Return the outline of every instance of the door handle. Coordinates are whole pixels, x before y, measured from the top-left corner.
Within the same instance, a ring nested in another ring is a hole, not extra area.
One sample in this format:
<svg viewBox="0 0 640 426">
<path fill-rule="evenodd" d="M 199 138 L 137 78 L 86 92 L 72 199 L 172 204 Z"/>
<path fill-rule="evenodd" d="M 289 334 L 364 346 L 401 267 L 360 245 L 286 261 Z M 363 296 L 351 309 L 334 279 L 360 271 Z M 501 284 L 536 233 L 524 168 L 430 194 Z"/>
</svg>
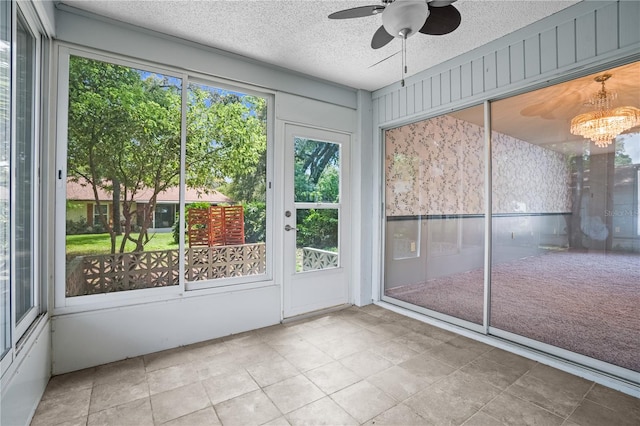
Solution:
<svg viewBox="0 0 640 426">
<path fill-rule="evenodd" d="M 295 229 L 297 228 L 292 227 L 288 224 L 284 226 L 285 231 L 297 230 Z"/>
</svg>

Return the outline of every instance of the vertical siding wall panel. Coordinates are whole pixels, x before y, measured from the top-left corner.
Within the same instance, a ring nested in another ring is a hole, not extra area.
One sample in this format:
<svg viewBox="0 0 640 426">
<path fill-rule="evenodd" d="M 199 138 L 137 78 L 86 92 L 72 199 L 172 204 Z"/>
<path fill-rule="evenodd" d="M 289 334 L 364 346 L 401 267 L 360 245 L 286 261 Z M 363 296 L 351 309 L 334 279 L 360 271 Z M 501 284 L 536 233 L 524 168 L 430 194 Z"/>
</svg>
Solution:
<svg viewBox="0 0 640 426">
<path fill-rule="evenodd" d="M 483 58 L 479 58 L 471 61 L 472 85 L 472 91 L 473 95 L 479 94 L 485 92 L 484 77 L 484 71 Z"/>
<path fill-rule="evenodd" d="M 432 106 L 432 101 L 431 78 L 428 78 L 423 81 L 423 98 L 422 96 L 423 104 L 423 110 L 427 110 L 431 108 L 433 105 Z"/>
<path fill-rule="evenodd" d="M 441 80 L 440 73 L 431 79 L 431 107 L 441 106 Z"/>
<path fill-rule="evenodd" d="M 506 86 L 511 83 L 509 69 L 510 56 L 509 47 L 498 50 L 496 54 L 497 56 L 497 83 L 498 87 Z"/>
<path fill-rule="evenodd" d="M 407 115 L 411 115 L 415 113 L 415 96 L 416 84 L 411 84 L 413 85 L 408 86 L 406 90 L 406 113 Z"/>
<path fill-rule="evenodd" d="M 596 56 L 595 12 L 578 17 L 576 20 L 576 59 L 579 61 L 592 58 Z"/>
<path fill-rule="evenodd" d="M 462 98 L 468 97 L 472 95 L 472 76 L 471 63 L 469 62 L 461 65 L 461 94 Z"/>
<path fill-rule="evenodd" d="M 561 67 L 576 63 L 576 39 L 575 20 L 572 20 L 557 27 L 557 33 L 558 43 L 557 50 L 558 66 Z"/>
<path fill-rule="evenodd" d="M 640 14 L 640 1 L 624 1 L 619 4 L 619 39 L 620 47 L 625 47 L 640 42 L 640 32 L 639 28 Z"/>
<path fill-rule="evenodd" d="M 441 73 L 441 100 L 442 104 L 447 104 L 451 102 L 451 75 L 449 71 Z"/>
<path fill-rule="evenodd" d="M 398 95 L 399 116 L 406 116 L 407 114 L 407 86 L 400 88 Z"/>
<path fill-rule="evenodd" d="M 562 11 L 545 19 L 543 25 L 535 24 L 531 28 L 504 37 L 478 49 L 479 54 L 471 52 L 444 64 L 437 66 L 432 70 L 423 71 L 415 83 L 405 89 L 399 90 L 392 86 L 373 93 L 379 98 L 376 117 L 383 123 L 449 105 L 459 104 L 466 99 L 480 97 L 485 93 L 490 97 L 503 88 L 517 88 L 524 85 L 527 81 L 538 82 L 541 77 L 554 77 L 564 70 L 571 71 L 575 66 L 586 67 L 603 61 L 620 51 L 621 56 L 633 53 L 629 48 L 640 44 L 640 0 L 621 0 L 605 2 L 581 2 L 571 7 L 574 11 L 566 13 Z"/>
<path fill-rule="evenodd" d="M 415 108 L 416 112 L 419 112 L 424 110 L 423 101 L 423 81 L 422 81 L 415 83 Z"/>
<path fill-rule="evenodd" d="M 541 65 L 540 64 L 541 60 L 540 43 L 540 37 L 538 33 L 534 36 L 529 38 L 524 41 L 524 52 L 525 74 L 525 78 L 530 78 L 536 76 L 540 74 Z"/>
<path fill-rule="evenodd" d="M 374 98 L 376 99 L 372 99 L 372 105 L 373 123 L 374 127 L 378 125 L 383 122 L 380 115 L 381 113 L 382 108 L 379 107 L 379 98 Z"/>
<path fill-rule="evenodd" d="M 540 33 L 540 68 L 542 73 L 556 69 L 558 65 L 557 62 L 557 49 L 556 51 L 557 43 L 557 29 L 553 27 L 553 29 Z"/>
<path fill-rule="evenodd" d="M 489 55 L 485 55 L 483 59 L 484 74 L 484 86 L 485 90 L 491 90 L 497 87 L 496 57 L 495 53 Z"/>
<path fill-rule="evenodd" d="M 461 93 L 461 68 L 457 66 L 451 69 L 451 100 L 454 101 L 460 100 L 462 96 Z"/>
<path fill-rule="evenodd" d="M 618 46 L 618 33 L 617 29 L 618 17 L 618 4 L 611 4 L 596 11 L 596 54 L 601 54 L 616 49 Z M 640 28 L 636 27 L 636 31 L 640 32 Z M 640 25 L 637 21 L 635 25 Z"/>
<path fill-rule="evenodd" d="M 513 44 L 509 47 L 510 56 L 509 67 L 511 79 L 510 78 L 511 83 L 523 80 L 525 78 L 524 61 L 524 42 Z"/>
</svg>

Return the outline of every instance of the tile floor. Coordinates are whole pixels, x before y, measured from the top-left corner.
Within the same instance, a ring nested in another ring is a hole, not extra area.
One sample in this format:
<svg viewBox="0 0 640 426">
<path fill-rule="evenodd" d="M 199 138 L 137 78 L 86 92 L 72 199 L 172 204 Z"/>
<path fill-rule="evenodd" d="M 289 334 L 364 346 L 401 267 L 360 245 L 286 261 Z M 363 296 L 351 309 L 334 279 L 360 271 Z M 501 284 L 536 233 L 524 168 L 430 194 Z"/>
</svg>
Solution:
<svg viewBox="0 0 640 426">
<path fill-rule="evenodd" d="M 298 322 L 270 327 L 224 338 L 126 360 L 52 378 L 32 422 L 32 426 L 49 425 L 295 425 L 583 425 L 640 425 L 640 400 L 572 375 L 375 306 L 371 305 L 363 308 L 351 308 Z"/>
</svg>

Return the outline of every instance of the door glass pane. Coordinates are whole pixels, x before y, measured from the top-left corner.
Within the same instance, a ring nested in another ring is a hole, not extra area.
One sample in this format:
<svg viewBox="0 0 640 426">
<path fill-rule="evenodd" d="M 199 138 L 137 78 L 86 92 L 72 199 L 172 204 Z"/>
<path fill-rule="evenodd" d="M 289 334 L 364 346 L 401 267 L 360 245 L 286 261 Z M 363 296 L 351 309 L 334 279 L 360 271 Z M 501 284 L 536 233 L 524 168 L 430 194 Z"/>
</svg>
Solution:
<svg viewBox="0 0 640 426">
<path fill-rule="evenodd" d="M 334 203 L 340 202 L 340 145 L 336 143 L 316 141 L 303 138 L 295 138 L 295 185 L 294 189 L 295 195 L 295 202 Z"/>
<path fill-rule="evenodd" d="M 11 80 L 10 75 L 11 53 L 11 8 L 12 2 L 2 1 L 0 5 L 0 359 L 11 346 L 10 271 L 10 142 L 10 116 Z"/>
<path fill-rule="evenodd" d="M 263 280 L 266 273 L 267 213 L 267 103 L 265 98 L 202 84 L 191 84 L 188 89 L 186 172 L 186 236 L 186 281 L 216 280 L 235 277 L 254 276 Z"/>
<path fill-rule="evenodd" d="M 296 272 L 309 271 L 339 267 L 339 262 L 338 235 L 339 213 L 339 209 L 297 209 L 296 214 Z"/>
<path fill-rule="evenodd" d="M 152 229 L 155 207 L 159 202 L 178 204 L 179 198 L 181 128 L 181 79 L 157 73 L 76 56 L 70 57 L 67 163 L 66 237 L 66 297 L 178 285 L 178 245 L 171 232 L 156 232 Z"/>
<path fill-rule="evenodd" d="M 640 127 L 630 128 L 600 146 L 590 139 L 570 134 L 570 122 L 576 115 L 596 110 L 597 106 L 587 101 L 603 87 L 593 75 L 492 103 L 493 223 L 493 256 L 491 280 L 491 326 L 635 371 L 640 371 L 640 317 L 637 310 L 640 305 L 640 240 L 638 231 L 638 174 L 640 167 Z M 611 107 L 626 106 L 640 108 L 640 62 L 606 71 L 612 76 L 606 83 L 605 90 L 617 93 L 618 98 Z"/>
<path fill-rule="evenodd" d="M 14 156 L 16 172 L 15 195 L 15 257 L 16 323 L 19 323 L 34 305 L 34 278 L 32 265 L 34 260 L 33 243 L 33 227 L 34 213 L 33 209 L 34 193 L 34 140 L 35 136 L 34 127 L 34 83 L 35 39 L 28 31 L 20 17 L 17 22 L 17 57 L 16 68 L 17 76 L 16 87 L 17 91 L 16 106 L 16 151 Z"/>
<path fill-rule="evenodd" d="M 384 280 L 385 296 L 478 324 L 483 323 L 484 261 L 484 168 L 483 161 L 484 143 L 483 110 L 480 106 L 386 131 L 385 138 L 386 220 Z"/>
</svg>

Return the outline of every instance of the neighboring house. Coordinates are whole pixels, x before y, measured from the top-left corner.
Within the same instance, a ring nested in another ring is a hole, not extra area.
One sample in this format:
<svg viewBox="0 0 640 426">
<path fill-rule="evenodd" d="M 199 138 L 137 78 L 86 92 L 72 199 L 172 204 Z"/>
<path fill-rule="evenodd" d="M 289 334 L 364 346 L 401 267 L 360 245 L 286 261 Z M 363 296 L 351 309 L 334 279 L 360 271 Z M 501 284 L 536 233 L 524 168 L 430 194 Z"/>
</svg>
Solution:
<svg viewBox="0 0 640 426">
<path fill-rule="evenodd" d="M 85 220 L 89 227 L 100 222 L 98 208 L 91 185 L 83 181 L 77 182 L 67 180 L 67 203 L 66 212 L 68 220 L 77 221 Z M 151 229 L 171 228 L 176 220 L 176 215 L 179 210 L 179 187 L 171 187 L 158 194 Z M 233 200 L 221 193 L 214 190 L 206 191 L 202 189 L 187 188 L 185 196 L 185 203 L 204 202 L 214 205 L 226 203 L 233 203 Z M 136 224 L 141 226 L 144 214 L 147 210 L 153 191 L 149 189 L 145 189 L 137 194 L 135 198 L 136 214 Z M 99 189 L 100 208 L 112 222 L 113 212 L 112 193 Z M 125 218 L 121 215 L 122 221 Z"/>
</svg>

